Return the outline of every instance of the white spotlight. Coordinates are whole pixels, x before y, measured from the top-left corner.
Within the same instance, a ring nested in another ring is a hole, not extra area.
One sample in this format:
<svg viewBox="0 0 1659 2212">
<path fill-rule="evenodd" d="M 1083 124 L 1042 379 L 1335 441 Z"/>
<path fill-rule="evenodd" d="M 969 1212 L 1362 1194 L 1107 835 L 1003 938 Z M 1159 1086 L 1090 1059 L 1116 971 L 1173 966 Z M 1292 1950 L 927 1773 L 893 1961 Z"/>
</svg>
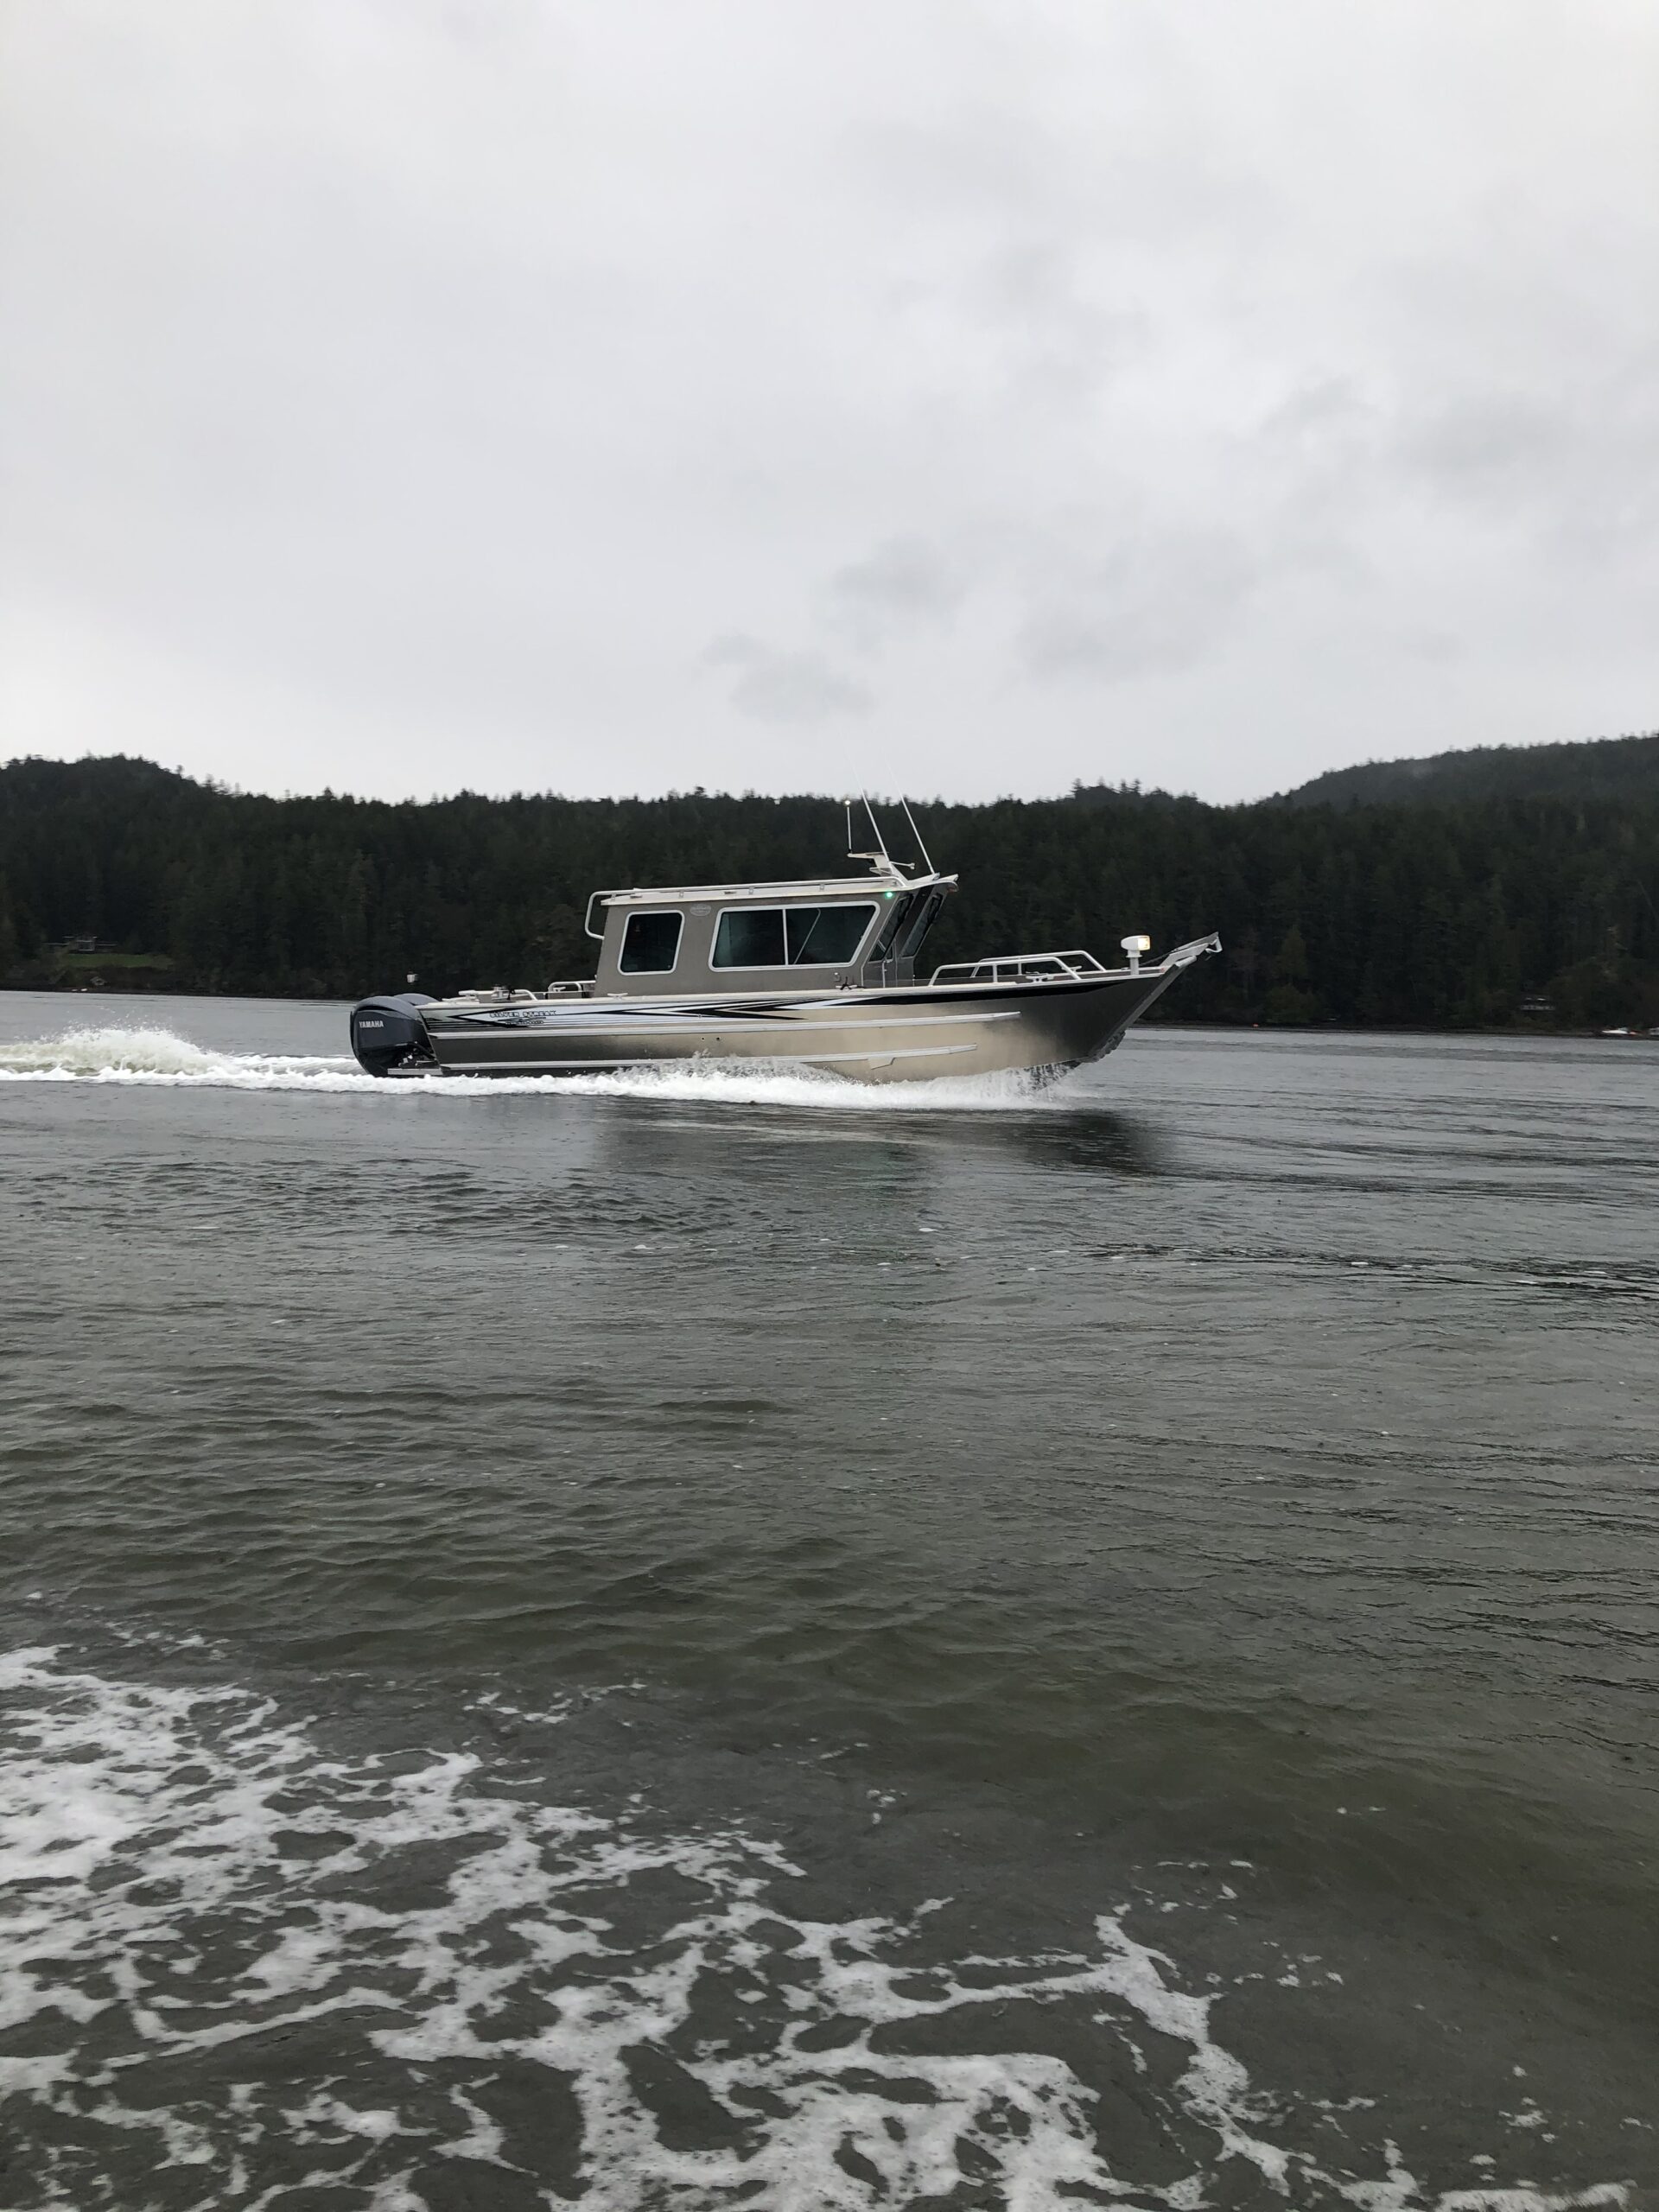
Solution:
<svg viewBox="0 0 1659 2212">
<path fill-rule="evenodd" d="M 1122 949 L 1127 956 L 1131 974 L 1138 974 L 1141 957 L 1151 950 L 1151 938 L 1144 934 L 1132 934 L 1121 940 Z"/>
</svg>

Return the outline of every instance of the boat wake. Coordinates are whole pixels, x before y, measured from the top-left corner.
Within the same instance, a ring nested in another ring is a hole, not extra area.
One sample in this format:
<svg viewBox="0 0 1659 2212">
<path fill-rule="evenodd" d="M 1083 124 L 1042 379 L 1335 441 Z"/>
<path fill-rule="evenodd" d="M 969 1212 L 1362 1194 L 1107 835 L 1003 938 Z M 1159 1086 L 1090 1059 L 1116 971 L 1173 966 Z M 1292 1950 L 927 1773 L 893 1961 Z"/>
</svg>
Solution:
<svg viewBox="0 0 1659 2212">
<path fill-rule="evenodd" d="M 620 1815 L 547 1802 L 537 1785 L 472 1749 L 343 1751 L 248 1690 L 109 1679 L 39 1646 L 0 1657 L 0 1885 L 12 1902 L 0 1928 L 10 2178 L 53 2205 L 116 2206 L 130 2171 L 143 2172 L 144 2200 L 191 2208 L 323 2197 L 403 2212 L 453 2201 L 469 2167 L 492 2203 L 581 2202 L 595 2212 L 758 2202 L 782 2212 L 968 2202 L 1027 2208 L 1126 2202 L 1184 2212 L 1212 2203 L 1354 2207 L 1360 2212 L 1548 2212 L 1628 2202 L 1620 2183 L 1554 2196 L 1527 2183 L 1429 2190 L 1388 2142 L 1369 2149 L 1347 2132 L 1351 2111 L 1261 2094 L 1217 2031 L 1217 1991 L 1131 1934 L 1125 1904 L 1102 1910 L 1084 1942 L 1020 1956 L 983 1955 L 943 1899 L 919 1900 L 908 1916 L 817 1921 L 794 1899 L 802 1875 L 778 1847 L 735 1827 L 685 1828 L 633 1799 Z"/>
<path fill-rule="evenodd" d="M 310 1086 L 359 1088 L 371 1085 L 349 1057 L 236 1054 L 206 1048 L 165 1029 L 149 1027 L 72 1028 L 52 1037 L 0 1043 L 0 1080 L 211 1085 L 277 1089 Z"/>
<path fill-rule="evenodd" d="M 1084 1103 L 1070 1086 L 1024 1073 L 869 1085 L 819 1071 L 773 1063 L 697 1063 L 584 1076 L 383 1079 L 365 1075 L 350 1057 L 235 1053 L 206 1048 L 163 1028 L 97 1027 L 70 1029 L 53 1037 L 0 1044 L 0 1082 L 59 1082 L 354 1094 L 386 1100 L 512 1096 L 609 1097 L 861 1112 L 996 1111 L 1037 1107 L 1066 1110 Z"/>
</svg>

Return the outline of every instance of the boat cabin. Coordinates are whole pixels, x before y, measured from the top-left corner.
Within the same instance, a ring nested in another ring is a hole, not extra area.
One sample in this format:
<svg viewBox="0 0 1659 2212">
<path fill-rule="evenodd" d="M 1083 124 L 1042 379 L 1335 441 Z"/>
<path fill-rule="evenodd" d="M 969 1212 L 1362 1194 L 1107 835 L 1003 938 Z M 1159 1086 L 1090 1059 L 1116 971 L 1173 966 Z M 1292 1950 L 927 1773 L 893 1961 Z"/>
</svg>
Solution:
<svg viewBox="0 0 1659 2212">
<path fill-rule="evenodd" d="M 957 879 L 932 874 L 908 874 L 889 862 L 862 878 L 657 889 L 636 888 L 595 893 L 588 904 L 585 927 L 601 945 L 591 990 L 594 995 L 791 992 L 907 982 L 915 977 L 917 955 Z"/>
</svg>

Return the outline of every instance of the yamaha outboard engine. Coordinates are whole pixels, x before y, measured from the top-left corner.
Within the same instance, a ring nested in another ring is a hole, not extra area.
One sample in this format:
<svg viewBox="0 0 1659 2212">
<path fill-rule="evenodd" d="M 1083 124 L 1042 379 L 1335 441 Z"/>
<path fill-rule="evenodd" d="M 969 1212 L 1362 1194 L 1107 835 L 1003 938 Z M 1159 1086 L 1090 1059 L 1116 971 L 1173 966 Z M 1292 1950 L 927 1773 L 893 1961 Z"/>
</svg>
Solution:
<svg viewBox="0 0 1659 2212">
<path fill-rule="evenodd" d="M 419 1008 L 435 1002 L 429 994 L 411 993 L 366 999 L 353 1007 L 351 1017 L 351 1044 L 357 1060 L 368 1074 L 379 1077 L 436 1065 L 435 1057 Z"/>
</svg>

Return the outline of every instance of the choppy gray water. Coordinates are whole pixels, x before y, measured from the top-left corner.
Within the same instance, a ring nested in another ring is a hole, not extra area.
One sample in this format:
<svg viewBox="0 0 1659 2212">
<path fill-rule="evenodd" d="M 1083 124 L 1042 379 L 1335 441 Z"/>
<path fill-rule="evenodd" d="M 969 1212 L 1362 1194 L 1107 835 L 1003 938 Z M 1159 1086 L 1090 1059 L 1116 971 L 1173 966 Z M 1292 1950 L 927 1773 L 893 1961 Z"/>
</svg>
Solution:
<svg viewBox="0 0 1659 2212">
<path fill-rule="evenodd" d="M 0 2202 L 8 2208 L 458 2207 L 1324 2206 L 1530 2212 L 1554 2202 L 1659 2204 L 1659 1046 L 1140 1033 L 1105 1066 L 1045 1095 L 939 1085 L 917 1096 L 756 1076 L 412 1089 L 356 1076 L 336 1007 L 0 998 L 1 1374 Z"/>
</svg>

